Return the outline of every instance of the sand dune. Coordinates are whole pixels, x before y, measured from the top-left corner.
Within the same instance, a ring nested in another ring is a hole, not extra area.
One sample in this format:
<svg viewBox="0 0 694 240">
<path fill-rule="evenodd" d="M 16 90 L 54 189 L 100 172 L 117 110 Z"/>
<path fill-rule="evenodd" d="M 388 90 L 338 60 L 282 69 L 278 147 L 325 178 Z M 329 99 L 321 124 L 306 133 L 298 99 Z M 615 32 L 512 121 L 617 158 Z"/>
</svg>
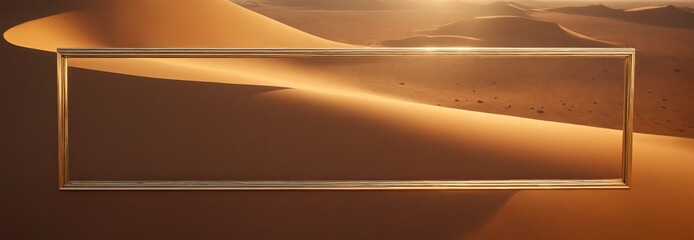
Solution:
<svg viewBox="0 0 694 240">
<path fill-rule="evenodd" d="M 665 6 L 640 9 L 631 9 L 624 11 L 627 13 L 625 19 L 635 22 L 653 25 L 682 28 L 694 29 L 694 13 L 685 11 L 674 6 L 671 5 Z"/>
<path fill-rule="evenodd" d="M 322 10 L 420 10 L 443 9 L 457 12 L 462 16 L 479 16 L 500 15 L 527 16 L 534 11 L 530 7 L 517 3 L 508 1 L 501 1 L 485 4 L 479 4 L 453 0 L 449 1 L 430 1 L 408 0 L 304 0 L 257 0 L 249 3 L 245 1 L 239 1 L 242 5 L 253 8 L 259 5 L 264 6 L 293 7 L 300 8 Z"/>
<path fill-rule="evenodd" d="M 170 2 L 126 0 L 122 1 L 88 1 L 90 5 L 79 11 L 61 14 L 25 23 L 12 28 L 5 32 L 4 36 L 6 40 L 17 45 L 44 50 L 53 51 L 58 47 L 97 47 L 101 46 L 120 47 L 289 47 L 313 46 L 318 47 L 349 47 L 347 45 L 319 38 L 295 29 L 227 1 L 221 0 L 201 1 L 195 4 L 176 4 Z"/>
<path fill-rule="evenodd" d="M 694 148 L 688 147 L 677 148 L 672 145 L 675 141 L 689 147 L 694 145 L 694 139 L 675 138 L 648 134 L 635 134 L 634 155 L 634 175 L 633 188 L 628 191 L 542 191 L 538 192 L 526 191 L 518 192 L 487 225 L 472 235 L 469 239 L 517 239 L 519 235 L 535 239 L 691 239 L 694 235 L 692 228 L 694 216 L 694 193 L 691 189 L 694 184 L 694 177 L 685 169 L 694 169 Z M 668 154 L 666 165 L 663 161 L 662 154 Z M 641 227 L 649 230 L 634 231 Z M 528 209 L 542 209 L 541 211 Z"/>
<path fill-rule="evenodd" d="M 534 11 L 532 9 L 524 5 L 509 1 L 501 1 L 485 4 L 474 3 L 462 1 L 452 1 L 440 5 L 436 5 L 437 7 L 444 8 L 454 11 L 459 11 L 465 16 L 470 16 L 471 13 L 474 16 L 488 16 L 499 15 L 522 16 L 526 17 Z"/>
<path fill-rule="evenodd" d="M 268 5 L 258 1 L 252 0 L 234 0 L 233 2 L 242 6 L 247 7 L 264 7 Z"/>
<path fill-rule="evenodd" d="M 402 39 L 382 41 L 379 45 L 391 47 L 439 47 L 474 46 L 480 46 L 487 45 L 480 39 L 476 38 L 453 35 L 419 35 L 413 37 Z"/>
<path fill-rule="evenodd" d="M 253 86 L 271 86 L 287 89 L 262 94 L 261 98 L 250 96 L 250 101 L 269 101 L 270 105 L 280 104 L 299 111 L 306 116 L 321 116 L 333 114 L 349 117 L 360 124 L 385 126 L 411 139 L 438 142 L 456 154 L 449 156 L 485 156 L 487 170 L 476 168 L 482 174 L 500 164 L 523 165 L 526 171 L 517 168 L 508 174 L 522 179 L 537 175 L 548 177 L 560 172 L 569 176 L 616 177 L 619 173 L 618 161 L 605 161 L 619 158 L 619 149 L 613 146 L 620 141 L 620 131 L 466 111 L 407 102 L 358 91 L 340 84 L 324 75 L 317 74 L 309 68 L 275 61 L 221 59 L 217 60 L 173 59 L 140 60 L 126 59 L 93 59 L 85 61 L 72 60 L 72 65 L 84 68 L 140 76 L 193 81 L 231 83 Z M 228 2 L 211 1 L 183 8 L 168 1 L 149 2 L 136 8 L 122 1 L 115 1 L 92 6 L 85 11 L 49 17 L 25 23 L 6 32 L 5 37 L 14 44 L 32 48 L 52 50 L 59 46 L 104 47 L 126 47 L 217 46 L 252 47 L 261 45 L 271 47 L 307 47 L 340 46 L 344 45 L 314 37 L 235 6 Z M 194 28 L 205 24 L 180 17 L 191 12 L 205 13 L 207 23 L 235 20 L 231 28 Z M 302 134 L 322 136 L 314 123 L 297 121 L 292 128 L 305 129 Z M 86 19 L 103 28 L 96 34 L 77 22 L 70 22 L 71 16 Z M 325 138 L 302 141 L 300 146 L 325 146 Z M 313 159 L 332 159 L 332 151 L 313 152 Z M 407 155 L 390 155 L 390 161 L 418 161 Z M 49 30 L 57 26 L 72 29 L 74 36 Z M 190 36 L 175 40 L 167 39 L 184 31 L 191 31 Z M 252 105 L 244 105 L 235 110 L 241 112 L 253 112 Z M 362 157 L 376 156 L 365 147 L 355 151 L 365 153 Z M 263 29 L 255 31 L 239 24 L 255 21 L 253 27 Z M 282 118 L 270 118 L 271 123 L 280 126 L 285 125 Z M 474 159 L 456 159 L 465 164 L 481 164 Z M 161 26 L 162 19 L 185 25 Z M 343 144 L 326 147 L 339 152 Z M 496 149 L 514 149 L 512 154 L 496 151 Z M 554 141 L 559 134 L 573 137 L 560 137 L 565 141 Z M 370 138 L 391 138 L 387 136 L 364 135 Z M 596 135 L 604 136 L 598 145 L 595 139 Z M 279 142 L 277 146 L 292 145 L 287 142 Z M 38 35 L 44 40 L 40 42 L 33 42 Z M 429 152 L 436 157 L 443 151 Z M 391 150 L 410 146 L 391 146 Z M 570 161 L 556 162 L 559 157 Z M 409 156 L 414 158 L 426 155 L 419 154 Z M 528 142 L 528 135 L 535 139 Z M 130 9 L 138 9 L 134 14 Z M 92 45 L 83 46 L 85 42 Z"/>
<path fill-rule="evenodd" d="M 310 9 L 333 10 L 380 10 L 391 9 L 391 6 L 379 0 L 333 0 L 329 1 L 321 0 L 262 0 L 258 2 L 263 4 L 270 5 L 292 7 L 297 7 Z"/>
<path fill-rule="evenodd" d="M 19 46 L 54 52 L 59 47 L 240 47 L 244 48 L 263 47 L 353 47 L 350 45 L 338 43 L 313 36 L 224 0 L 212 0 L 190 5 L 172 4 L 165 1 L 107 1 L 93 2 L 82 10 L 50 16 L 21 24 L 6 31 L 3 35 L 7 41 Z M 309 71 L 311 69 L 287 68 L 288 63 L 280 59 L 257 64 L 254 59 L 226 59 L 225 64 L 237 66 L 232 68 L 202 59 L 136 59 L 128 60 L 118 59 L 86 60 L 76 59 L 70 62 L 72 66 L 143 76 L 176 79 L 192 79 L 191 71 L 207 71 L 208 76 L 214 76 L 204 81 L 264 85 L 279 85 L 297 87 L 313 78 L 294 76 L 290 73 Z M 286 69 L 284 72 L 266 72 L 266 68 Z M 189 22 L 188 18 L 201 19 Z M 266 75 L 253 74 L 264 71 Z M 292 84 L 291 78 L 300 82 Z M 229 23 L 222 26 L 218 23 Z M 312 81 L 319 85 L 319 81 Z"/>
<path fill-rule="evenodd" d="M 9 124 L 7 174 L 21 184 L 7 188 L 7 233 L 11 236 L 50 236 L 84 238 L 150 236 L 154 238 L 263 238 L 310 239 L 314 238 L 401 239 L 692 239 L 692 198 L 693 139 L 635 134 L 633 189 L 627 190 L 439 192 L 246 192 L 240 193 L 194 192 L 102 192 L 68 193 L 55 190 L 54 138 L 52 97 L 54 70 L 52 55 L 16 49 L 3 43 L 10 68 L 6 81 L 10 82 Z M 227 164 L 236 165 L 214 153 L 236 152 L 246 146 L 258 147 L 258 137 L 270 135 L 273 151 L 254 150 L 239 153 L 282 159 L 277 153 L 295 153 L 295 160 L 311 161 L 313 168 L 301 168 L 289 162 L 275 162 L 266 169 L 299 177 L 329 178 L 342 176 L 355 167 L 365 171 L 349 176 L 447 177 L 459 177 L 456 167 L 469 166 L 461 170 L 470 177 L 483 177 L 490 166 L 505 163 L 498 171 L 504 176 L 539 173 L 546 177 L 569 174 L 599 177 L 612 175 L 614 161 L 601 161 L 618 153 L 600 142 L 619 137 L 618 131 L 415 104 L 346 90 L 326 76 L 310 74 L 294 64 L 251 62 L 229 64 L 222 61 L 191 62 L 167 59 L 159 61 L 85 62 L 95 81 L 85 78 L 82 84 L 100 86 L 104 92 L 73 92 L 75 97 L 88 96 L 108 102 L 116 107 L 132 106 L 136 116 L 117 115 L 100 122 L 106 126 L 95 130 L 112 132 L 115 138 L 86 132 L 84 128 L 99 123 L 96 118 L 82 118 L 75 132 L 86 134 L 81 143 L 96 146 L 91 153 L 98 155 L 99 143 L 121 143 L 137 152 L 119 152 L 129 158 L 163 155 L 189 163 L 192 159 L 175 153 L 200 154 Z M 128 33 L 128 28 L 138 29 L 138 21 L 119 28 L 126 35 L 111 38 L 110 30 L 98 31 L 94 18 L 119 24 L 121 19 L 108 17 L 106 13 L 88 10 L 31 21 L 5 32 L 5 39 L 20 46 L 51 51 L 56 47 L 169 46 L 277 46 L 342 46 L 260 18 L 217 1 L 212 10 L 195 7 L 206 2 L 147 1 L 151 4 L 171 5 L 214 13 L 220 9 L 228 9 L 237 22 L 269 23 L 265 27 L 283 31 L 292 42 L 270 31 L 235 29 L 260 43 L 207 38 L 228 31 L 219 22 L 201 29 L 181 28 L 194 33 L 211 32 L 209 36 L 184 36 L 186 43 L 141 33 L 148 38 Z M 160 131 L 177 149 L 150 145 L 163 136 L 128 137 L 128 133 Z M 117 158 L 96 167 L 94 179 L 108 176 L 123 159 Z M 456 157 L 466 153 L 499 157 L 491 162 L 465 162 Z M 654 58 L 653 66 L 659 80 L 673 80 L 660 74 L 673 69 Z M 206 21 L 200 16 L 184 19 L 191 11 L 171 11 L 179 21 Z M 425 163 L 431 159 L 441 159 L 450 168 L 436 168 Z M 643 45 L 666 45 L 674 51 L 679 47 L 664 39 Z M 254 127 L 223 128 L 233 121 L 249 123 Z M 228 140 L 239 134 L 247 137 L 235 145 L 216 140 Z M 72 106 L 100 108 L 97 104 L 77 100 Z M 243 172 L 248 178 L 278 175 L 260 172 Z M 636 27 L 631 34 L 616 36 L 637 38 L 645 32 Z M 115 73 L 158 77 L 162 79 L 130 78 Z M 166 167 L 166 158 L 144 161 Z M 212 118 L 198 119 L 196 113 L 220 114 Z M 609 26 L 588 21 L 586 29 Z M 36 219 L 58 219 L 50 224 L 37 224 Z M 667 35 L 664 27 L 655 38 L 690 35 Z M 128 168 L 120 175 L 135 174 L 143 170 Z M 691 67 L 675 65 L 685 76 Z M 159 26 L 174 31 L 177 27 L 158 22 Z M 248 84 L 202 84 L 198 81 Z M 263 83 L 294 88 L 256 86 Z M 673 87 L 656 89 L 668 95 Z M 387 156 L 382 147 L 393 150 L 394 156 Z M 360 152 L 368 161 L 345 157 L 358 156 Z M 215 173 L 228 174 L 224 169 L 213 169 Z M 669 101 L 682 101 L 665 94 Z M 573 149 L 591 143 L 589 148 Z M 74 150 L 91 151 L 83 146 Z M 682 83 L 677 90 L 689 88 Z M 291 83 L 301 80 L 312 84 Z M 375 157 L 401 158 L 382 160 Z M 271 72 L 287 73 L 281 77 Z M 165 81 L 172 78 L 187 81 Z M 265 34 L 263 39 L 252 34 Z M 189 174 L 197 169 L 184 169 Z"/>
<path fill-rule="evenodd" d="M 622 20 L 637 23 L 660 26 L 693 29 L 694 27 L 694 13 L 676 7 L 672 5 L 664 6 L 652 6 L 642 7 L 624 10 L 613 9 L 603 5 L 588 5 L 590 6 L 578 7 L 566 7 L 550 9 L 547 11 L 602 17 Z"/>
<path fill-rule="evenodd" d="M 584 36 L 569 30 L 555 23 L 541 21 L 528 18 L 511 16 L 489 16 L 464 19 L 457 22 L 431 30 L 421 31 L 429 37 L 417 37 L 398 40 L 385 41 L 381 44 L 388 46 L 455 46 L 460 43 L 456 46 L 487 46 L 510 47 L 533 47 L 537 46 L 548 47 L 606 47 L 612 44 Z M 456 39 L 445 36 L 458 36 L 464 38 Z M 469 41 L 470 38 L 480 40 Z"/>
<path fill-rule="evenodd" d="M 509 1 L 501 1 L 483 5 L 481 11 L 488 13 L 490 15 L 505 15 L 522 16 L 526 16 L 534 12 L 530 7 L 515 2 Z"/>
<path fill-rule="evenodd" d="M 348 10 L 332 11 L 314 10 L 270 5 L 262 7 L 243 5 L 254 11 L 320 37 L 353 44 L 370 46 L 375 45 L 382 41 L 410 38 L 416 35 L 414 31 L 436 27 L 451 23 L 464 18 L 486 16 L 500 16 L 498 15 L 528 17 L 536 12 L 525 6 L 512 2 L 501 2 L 489 4 L 475 4 L 468 2 L 439 0 L 435 1 L 410 0 L 381 0 L 394 8 L 388 10 L 370 11 Z M 435 41 L 445 42 L 456 41 L 453 39 L 439 40 L 437 36 Z M 323 2 L 334 2 L 327 0 Z"/>
<path fill-rule="evenodd" d="M 521 16 L 528 17 L 533 11 L 528 7 L 514 2 L 500 1 L 487 4 L 481 4 L 458 1 L 453 1 L 446 4 L 438 5 L 438 7 L 445 8 L 454 11 L 458 11 L 464 16 L 491 16 L 500 15 Z"/>
<path fill-rule="evenodd" d="M 563 7 L 559 8 L 547 9 L 547 11 L 559 12 L 575 14 L 583 15 L 596 16 L 604 16 L 613 18 L 617 18 L 624 13 L 623 11 L 618 9 L 614 9 L 606 6 L 602 4 L 594 4 L 596 5 L 591 5 L 579 7 Z"/>
<path fill-rule="evenodd" d="M 501 1 L 483 4 L 463 1 L 448 0 L 430 1 L 406 0 L 383 0 L 383 2 L 390 4 L 395 9 L 413 9 L 411 10 L 435 9 L 458 12 L 462 16 L 478 16 L 501 15 L 527 16 L 534 11 L 530 7 L 511 1 Z"/>
<path fill-rule="evenodd" d="M 529 6 L 529 5 L 516 2 L 512 1 L 500 1 L 500 2 L 513 7 L 516 8 L 529 12 L 537 12 L 534 7 Z M 527 0 L 526 2 L 528 2 Z"/>
</svg>

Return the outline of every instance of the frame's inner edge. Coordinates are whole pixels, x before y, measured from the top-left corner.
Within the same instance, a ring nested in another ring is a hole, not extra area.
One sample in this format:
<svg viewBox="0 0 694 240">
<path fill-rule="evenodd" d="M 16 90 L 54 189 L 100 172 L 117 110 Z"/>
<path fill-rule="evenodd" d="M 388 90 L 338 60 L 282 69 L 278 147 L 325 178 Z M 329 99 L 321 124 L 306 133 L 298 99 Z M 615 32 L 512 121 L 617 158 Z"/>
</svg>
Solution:
<svg viewBox="0 0 694 240">
<path fill-rule="evenodd" d="M 633 100 L 635 49 L 631 48 L 405 48 L 331 49 L 277 49 L 191 48 L 58 48 L 57 52 L 58 58 L 58 133 L 59 190 L 66 190 L 402 190 L 411 189 L 416 190 L 435 189 L 628 189 L 631 176 L 631 148 L 632 134 L 631 119 Z M 622 161 L 623 175 L 621 179 L 580 179 L 552 180 L 548 179 L 516 180 L 503 179 L 497 180 L 446 180 L 440 181 L 418 180 L 397 180 L 393 181 L 371 180 L 321 181 L 230 181 L 226 180 L 210 181 L 77 181 L 69 179 L 67 112 L 67 84 L 68 58 L 125 58 L 172 57 L 193 58 L 206 56 L 219 57 L 284 57 L 323 56 L 327 57 L 354 56 L 390 57 L 403 56 L 440 56 L 463 57 L 488 56 L 513 57 L 620 57 L 626 60 L 625 80 L 624 138 L 622 144 Z"/>
</svg>

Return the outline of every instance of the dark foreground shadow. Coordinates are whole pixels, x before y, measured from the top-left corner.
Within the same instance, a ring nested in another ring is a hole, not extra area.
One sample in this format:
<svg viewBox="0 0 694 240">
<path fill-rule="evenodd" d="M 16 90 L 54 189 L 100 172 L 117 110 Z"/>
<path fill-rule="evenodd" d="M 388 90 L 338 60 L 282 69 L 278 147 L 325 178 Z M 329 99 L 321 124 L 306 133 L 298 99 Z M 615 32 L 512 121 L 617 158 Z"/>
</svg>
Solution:
<svg viewBox="0 0 694 240">
<path fill-rule="evenodd" d="M 395 192 L 328 192 L 324 191 L 306 192 L 252 192 L 151 192 L 147 191 L 135 192 L 120 191 L 62 192 L 57 190 L 55 75 L 55 55 L 17 47 L 0 40 L 0 50 L 3 54 L 1 68 L 3 73 L 2 102 L 2 123 L 6 127 L 2 134 L 0 165 L 2 196 L 0 200 L 0 239 L 278 239 L 457 239 L 485 224 L 513 193 L 509 192 L 452 192 L 430 191 Z M 52 14 L 67 11 L 59 1 L 25 1 L 2 12 L 0 25 L 3 30 L 25 21 Z M 254 94 L 264 89 L 248 89 L 245 93 Z"/>
<path fill-rule="evenodd" d="M 533 155 L 524 154 L 522 150 L 501 150 L 491 146 L 482 150 L 472 142 L 450 142 L 444 135 L 423 136 L 414 130 L 395 126 L 371 114 L 358 112 L 347 113 L 316 100 L 298 101 L 290 97 L 263 98 L 263 94 L 284 89 L 278 87 L 165 80 L 71 68 L 69 90 L 69 130 L 71 179 L 76 180 L 469 180 L 492 179 L 542 179 L 602 176 L 593 168 L 579 169 L 574 165 L 561 162 L 532 162 Z M 396 119 L 406 124 L 409 119 Z"/>
<path fill-rule="evenodd" d="M 7 104 L 5 120 L 12 124 L 3 137 L 2 173 L 3 177 L 2 238 L 15 239 L 260 239 L 459 239 L 485 225 L 513 194 L 513 192 L 487 191 L 478 192 L 416 191 L 181 191 L 158 192 L 150 191 L 92 191 L 82 192 L 57 190 L 55 82 L 54 55 L 15 47 L 2 43 L 3 53 L 13 56 L 13 61 L 8 61 L 5 70 L 10 80 L 5 87 Z M 248 96 L 273 89 L 237 86 L 242 89 L 240 95 Z"/>
</svg>

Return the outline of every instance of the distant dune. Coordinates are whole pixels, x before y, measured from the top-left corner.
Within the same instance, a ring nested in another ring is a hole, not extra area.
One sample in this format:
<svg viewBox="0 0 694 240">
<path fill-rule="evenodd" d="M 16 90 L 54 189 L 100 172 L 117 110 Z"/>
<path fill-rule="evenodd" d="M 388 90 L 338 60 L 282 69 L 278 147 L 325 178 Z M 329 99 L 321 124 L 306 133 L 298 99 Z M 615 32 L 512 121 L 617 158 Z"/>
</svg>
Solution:
<svg viewBox="0 0 694 240">
<path fill-rule="evenodd" d="M 267 5 L 258 1 L 254 0 L 233 0 L 233 2 L 242 6 L 247 7 L 262 7 L 267 6 Z"/>
<path fill-rule="evenodd" d="M 397 8 L 424 9 L 443 9 L 453 11 L 457 11 L 464 16 L 481 16 L 500 15 L 523 16 L 529 16 L 530 13 L 535 12 L 530 7 L 517 3 L 509 1 L 500 1 L 487 4 L 482 4 L 460 1 L 420 1 L 414 0 L 410 1 L 404 0 L 392 0 L 387 2 L 388 3 Z"/>
<path fill-rule="evenodd" d="M 484 12 L 493 13 L 489 15 L 505 15 L 522 16 L 526 16 L 534 11 L 529 7 L 515 2 L 507 1 L 509 2 L 504 1 L 500 1 L 481 6 L 483 7 L 480 9 Z"/>
<path fill-rule="evenodd" d="M 263 4 L 280 6 L 305 8 L 310 9 L 333 10 L 385 10 L 393 7 L 379 0 L 332 0 L 328 1 L 324 0 L 258 0 L 259 3 Z"/>
<path fill-rule="evenodd" d="M 694 13 L 685 9 L 676 7 L 672 5 L 666 6 L 649 6 L 625 10 L 615 9 L 602 5 L 588 5 L 590 6 L 576 7 L 567 7 L 548 9 L 547 11 L 559 12 L 563 13 L 583 15 L 593 16 L 616 19 L 630 22 L 668 27 L 694 29 Z"/>
<path fill-rule="evenodd" d="M 669 6 L 635 9 L 626 10 L 625 19 L 640 23 L 663 26 L 694 29 L 694 13 L 685 11 L 674 6 L 670 5 Z"/>
<path fill-rule="evenodd" d="M 515 47 L 598 47 L 610 46 L 609 43 L 590 38 L 571 31 L 555 23 L 541 21 L 528 18 L 512 16 L 489 16 L 464 19 L 454 23 L 434 29 L 421 32 L 426 36 L 417 36 L 410 38 L 381 42 L 385 46 L 492 46 Z"/>
<path fill-rule="evenodd" d="M 529 16 L 530 13 L 535 12 L 531 8 L 514 2 L 500 1 L 487 4 L 481 4 L 466 2 L 459 2 L 453 1 L 445 4 L 437 5 L 440 7 L 445 8 L 456 11 L 460 11 L 463 13 L 472 13 L 476 16 L 505 15 L 518 16 Z"/>
<path fill-rule="evenodd" d="M 484 41 L 480 39 L 469 37 L 450 35 L 436 35 L 432 36 L 426 35 L 420 35 L 412 37 L 403 39 L 391 40 L 384 41 L 379 44 L 383 46 L 394 47 L 411 47 L 415 46 L 420 47 L 444 47 L 467 46 L 478 46 L 485 45 Z"/>
<path fill-rule="evenodd" d="M 591 5 L 578 7 L 564 7 L 549 9 L 547 11 L 567 13 L 573 14 L 593 16 L 597 16 L 613 18 L 620 18 L 624 13 L 622 10 L 610 8 L 602 4 Z"/>
<path fill-rule="evenodd" d="M 250 1 L 238 0 L 237 3 L 249 7 L 268 6 L 291 7 L 321 10 L 397 10 L 408 9 L 412 10 L 433 9 L 442 9 L 459 12 L 464 16 L 479 16 L 500 15 L 527 16 L 534 11 L 529 7 L 518 3 L 502 1 L 485 4 L 479 4 L 457 1 L 431 1 L 409 0 L 256 0 Z"/>
</svg>

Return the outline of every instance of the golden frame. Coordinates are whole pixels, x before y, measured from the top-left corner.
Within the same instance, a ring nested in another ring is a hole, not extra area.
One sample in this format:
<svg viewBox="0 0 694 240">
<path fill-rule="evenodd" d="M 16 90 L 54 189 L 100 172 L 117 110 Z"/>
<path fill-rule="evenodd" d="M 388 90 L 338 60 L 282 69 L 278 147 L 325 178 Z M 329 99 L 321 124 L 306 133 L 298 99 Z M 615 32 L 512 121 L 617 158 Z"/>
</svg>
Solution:
<svg viewBox="0 0 694 240">
<path fill-rule="evenodd" d="M 58 186 L 60 190 L 416 190 L 436 190 L 547 189 L 628 189 L 631 177 L 633 114 L 633 102 L 635 71 L 635 49 L 631 48 L 328 48 L 290 49 L 271 48 L 255 49 L 221 48 L 59 48 L 57 54 L 58 160 Z M 579 179 L 557 180 L 548 179 L 528 180 L 397 180 L 329 180 L 257 181 L 99 181 L 93 180 L 85 181 L 69 180 L 68 117 L 68 58 L 284 58 L 315 57 L 438 57 L 620 57 L 624 58 L 624 97 L 622 155 L 622 179 Z"/>
</svg>

